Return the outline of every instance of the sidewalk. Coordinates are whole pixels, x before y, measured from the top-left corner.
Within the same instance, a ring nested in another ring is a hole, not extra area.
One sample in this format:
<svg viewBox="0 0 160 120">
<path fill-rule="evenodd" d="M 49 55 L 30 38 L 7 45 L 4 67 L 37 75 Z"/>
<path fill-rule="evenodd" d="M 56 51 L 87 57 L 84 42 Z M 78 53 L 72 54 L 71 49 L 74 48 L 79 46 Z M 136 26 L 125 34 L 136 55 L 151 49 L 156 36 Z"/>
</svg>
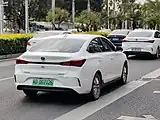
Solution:
<svg viewBox="0 0 160 120">
<path fill-rule="evenodd" d="M 160 79 L 158 79 L 150 82 L 139 88 L 127 95 L 118 100 L 107 106 L 95 113 L 85 119 L 86 120 L 160 120 Z"/>
</svg>

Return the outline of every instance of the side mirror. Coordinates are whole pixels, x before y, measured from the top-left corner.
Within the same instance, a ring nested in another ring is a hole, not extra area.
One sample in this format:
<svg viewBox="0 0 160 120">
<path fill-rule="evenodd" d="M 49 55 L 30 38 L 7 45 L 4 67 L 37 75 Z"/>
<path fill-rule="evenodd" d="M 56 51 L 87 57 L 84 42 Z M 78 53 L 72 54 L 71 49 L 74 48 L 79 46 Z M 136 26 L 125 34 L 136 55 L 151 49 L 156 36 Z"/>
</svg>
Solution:
<svg viewBox="0 0 160 120">
<path fill-rule="evenodd" d="M 116 46 L 116 51 L 123 51 L 123 48 L 119 46 Z"/>
</svg>

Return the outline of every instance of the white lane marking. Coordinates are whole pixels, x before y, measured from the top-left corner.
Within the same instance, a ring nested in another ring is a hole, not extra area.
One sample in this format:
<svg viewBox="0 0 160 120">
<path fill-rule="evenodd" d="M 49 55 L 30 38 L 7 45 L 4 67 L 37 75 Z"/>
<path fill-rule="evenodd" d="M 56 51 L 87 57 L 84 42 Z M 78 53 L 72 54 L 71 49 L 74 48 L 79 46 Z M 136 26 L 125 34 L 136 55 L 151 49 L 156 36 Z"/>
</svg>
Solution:
<svg viewBox="0 0 160 120">
<path fill-rule="evenodd" d="M 156 94 L 160 94 L 160 91 L 155 91 L 152 93 Z"/>
<path fill-rule="evenodd" d="M 123 116 L 119 117 L 118 120 L 158 120 L 151 115 L 142 115 L 146 118 L 137 117 Z"/>
<path fill-rule="evenodd" d="M 149 79 L 147 78 L 155 79 L 160 76 L 160 68 L 156 70 L 147 74 L 142 77 L 142 79 Z"/>
<path fill-rule="evenodd" d="M 9 77 L 0 79 L 0 83 L 2 81 L 13 79 L 15 77 L 11 76 L 13 77 Z"/>
<path fill-rule="evenodd" d="M 134 81 L 127 84 L 128 85 L 123 86 L 112 92 L 102 97 L 98 100 L 93 102 L 90 102 L 77 108 L 76 109 L 69 112 L 55 119 L 56 120 L 82 120 L 96 112 L 105 107 L 121 98 L 137 89 L 138 88 L 150 82 L 144 81 Z"/>
</svg>

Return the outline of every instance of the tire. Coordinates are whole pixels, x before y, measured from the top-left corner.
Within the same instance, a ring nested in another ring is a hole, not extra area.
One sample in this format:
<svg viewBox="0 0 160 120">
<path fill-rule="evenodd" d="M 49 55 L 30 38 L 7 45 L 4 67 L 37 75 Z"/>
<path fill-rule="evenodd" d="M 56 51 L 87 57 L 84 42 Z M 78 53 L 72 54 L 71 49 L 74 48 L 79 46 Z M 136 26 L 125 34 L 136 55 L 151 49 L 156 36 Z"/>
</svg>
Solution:
<svg viewBox="0 0 160 120">
<path fill-rule="evenodd" d="M 23 90 L 23 92 L 27 95 L 25 96 L 31 97 L 35 97 L 37 95 L 38 91 L 30 90 Z"/>
<path fill-rule="evenodd" d="M 159 59 L 160 57 L 159 53 L 160 55 L 160 51 L 159 48 L 157 48 L 156 53 L 154 56 L 155 56 L 155 59 Z"/>
<path fill-rule="evenodd" d="M 90 94 L 89 92 L 89 96 L 92 102 L 93 101 L 94 101 L 99 99 L 101 95 L 101 87 L 102 83 L 101 80 L 102 82 L 100 75 L 97 73 L 96 73 L 93 79 L 92 88 Z"/>
<path fill-rule="evenodd" d="M 128 75 L 128 67 L 126 63 L 125 63 L 123 67 L 121 76 L 120 81 L 121 84 L 124 85 L 127 83 Z"/>
</svg>

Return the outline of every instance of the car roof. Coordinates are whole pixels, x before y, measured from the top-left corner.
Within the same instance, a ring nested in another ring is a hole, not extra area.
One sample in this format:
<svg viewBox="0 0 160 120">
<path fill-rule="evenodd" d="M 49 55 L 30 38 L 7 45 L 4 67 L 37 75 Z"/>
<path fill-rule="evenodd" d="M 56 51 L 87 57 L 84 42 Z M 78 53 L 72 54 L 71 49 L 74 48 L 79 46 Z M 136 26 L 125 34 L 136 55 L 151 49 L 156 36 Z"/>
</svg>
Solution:
<svg viewBox="0 0 160 120">
<path fill-rule="evenodd" d="M 145 29 L 136 29 L 132 31 L 135 32 L 146 32 L 144 31 L 149 32 L 157 32 L 158 30 Z"/>
<path fill-rule="evenodd" d="M 69 32 L 71 31 L 61 31 L 57 30 L 54 30 L 50 31 L 44 31 L 38 32 L 38 34 L 43 33 L 60 33 Z"/>
<path fill-rule="evenodd" d="M 112 30 L 115 31 L 133 31 L 130 29 L 114 29 L 116 30 Z"/>
<path fill-rule="evenodd" d="M 44 40 L 45 39 L 55 38 L 53 39 L 58 38 L 70 38 L 75 39 L 73 38 L 78 39 L 82 39 L 88 41 L 86 40 L 91 40 L 97 37 L 104 37 L 100 35 L 83 34 L 66 34 L 62 35 L 50 36 L 49 37 L 41 38 L 39 38 Z"/>
</svg>

